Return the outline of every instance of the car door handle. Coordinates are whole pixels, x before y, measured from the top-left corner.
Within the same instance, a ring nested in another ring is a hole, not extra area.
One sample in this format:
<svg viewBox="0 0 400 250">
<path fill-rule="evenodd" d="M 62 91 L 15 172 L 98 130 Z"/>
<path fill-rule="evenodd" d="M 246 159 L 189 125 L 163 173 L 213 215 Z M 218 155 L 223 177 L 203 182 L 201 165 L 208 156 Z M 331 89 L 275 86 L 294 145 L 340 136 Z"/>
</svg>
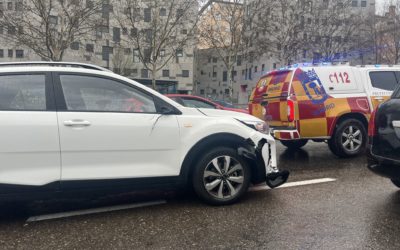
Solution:
<svg viewBox="0 0 400 250">
<path fill-rule="evenodd" d="M 69 121 L 64 121 L 64 125 L 68 127 L 86 127 L 91 125 L 92 124 L 88 121 L 82 120 L 67 120 Z"/>
<path fill-rule="evenodd" d="M 374 100 L 380 101 L 384 101 L 384 98 L 382 97 L 374 97 Z"/>
<path fill-rule="evenodd" d="M 400 121 L 393 121 L 393 127 L 398 128 L 400 128 Z"/>
</svg>

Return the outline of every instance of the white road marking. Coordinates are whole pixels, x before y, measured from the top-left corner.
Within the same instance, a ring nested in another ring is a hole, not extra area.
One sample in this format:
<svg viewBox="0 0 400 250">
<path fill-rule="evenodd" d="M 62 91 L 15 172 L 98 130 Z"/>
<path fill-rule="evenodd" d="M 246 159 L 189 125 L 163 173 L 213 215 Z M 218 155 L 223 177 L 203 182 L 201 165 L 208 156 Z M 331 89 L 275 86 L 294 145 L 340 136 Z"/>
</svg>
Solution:
<svg viewBox="0 0 400 250">
<path fill-rule="evenodd" d="M 158 200 L 156 201 L 146 202 L 142 203 L 138 203 L 126 205 L 122 205 L 106 207 L 89 209 L 58 213 L 51 214 L 45 215 L 35 216 L 28 218 L 26 222 L 36 222 L 40 221 L 57 219 L 77 216 L 93 214 L 109 212 L 116 211 L 131 209 L 136 208 L 151 206 L 159 205 L 168 203 L 164 200 Z"/>
<path fill-rule="evenodd" d="M 309 185 L 325 183 L 337 181 L 336 179 L 330 178 L 324 178 L 320 179 L 316 179 L 303 181 L 294 182 L 290 182 L 285 184 L 277 188 L 285 188 L 292 187 Z M 250 188 L 249 191 L 252 192 L 270 190 L 270 189 L 268 186 L 264 185 L 260 186 L 255 186 Z"/>
</svg>

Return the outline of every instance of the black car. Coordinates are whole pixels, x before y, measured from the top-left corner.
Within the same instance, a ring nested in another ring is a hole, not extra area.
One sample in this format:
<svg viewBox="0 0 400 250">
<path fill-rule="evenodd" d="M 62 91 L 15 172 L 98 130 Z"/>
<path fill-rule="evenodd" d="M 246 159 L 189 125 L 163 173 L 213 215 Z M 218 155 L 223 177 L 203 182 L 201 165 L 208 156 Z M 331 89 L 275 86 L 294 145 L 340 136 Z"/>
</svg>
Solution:
<svg viewBox="0 0 400 250">
<path fill-rule="evenodd" d="M 400 188 L 400 88 L 397 88 L 390 100 L 380 105 L 378 109 L 372 115 L 369 126 L 369 134 L 370 138 L 367 152 L 368 156 L 368 168 L 377 174 L 390 179 L 396 186 Z"/>
</svg>

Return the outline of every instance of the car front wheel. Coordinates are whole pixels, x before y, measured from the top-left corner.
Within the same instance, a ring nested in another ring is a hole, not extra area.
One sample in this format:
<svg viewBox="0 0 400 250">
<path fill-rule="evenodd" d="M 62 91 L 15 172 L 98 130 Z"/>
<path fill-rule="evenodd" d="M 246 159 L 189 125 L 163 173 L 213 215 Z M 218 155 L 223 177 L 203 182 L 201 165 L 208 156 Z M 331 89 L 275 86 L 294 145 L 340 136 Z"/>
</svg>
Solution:
<svg viewBox="0 0 400 250">
<path fill-rule="evenodd" d="M 232 204 L 239 200 L 247 191 L 250 183 L 251 175 L 250 167 L 234 149 L 225 147 L 220 147 L 207 152 L 199 161 L 195 167 L 193 178 L 193 186 L 196 193 L 202 200 L 211 205 L 225 205 Z"/>
</svg>

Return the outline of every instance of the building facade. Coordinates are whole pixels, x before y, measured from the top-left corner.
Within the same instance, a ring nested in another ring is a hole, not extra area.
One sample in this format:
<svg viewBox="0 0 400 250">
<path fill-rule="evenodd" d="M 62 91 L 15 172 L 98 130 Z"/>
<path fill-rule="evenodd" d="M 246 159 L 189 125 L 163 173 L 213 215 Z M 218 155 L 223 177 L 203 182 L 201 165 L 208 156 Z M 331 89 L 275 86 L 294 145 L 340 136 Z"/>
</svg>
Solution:
<svg viewBox="0 0 400 250">
<path fill-rule="evenodd" d="M 116 72 L 146 85 L 151 86 L 152 82 L 151 72 L 144 66 L 140 59 L 138 50 L 135 45 L 131 43 L 129 39 L 133 32 L 138 32 L 128 27 L 122 27 L 118 17 L 122 12 L 125 6 L 121 6 L 122 1 L 116 0 L 102 0 L 102 5 L 98 27 L 90 33 L 70 44 L 63 57 L 62 61 L 68 61 L 88 63 L 98 65 L 112 70 Z M 194 39 L 190 39 L 187 45 L 178 50 L 174 51 L 175 56 L 170 60 L 156 73 L 157 85 L 157 89 L 163 93 L 191 93 L 193 89 L 194 65 Z M 0 43 L 0 62 L 25 61 L 37 61 L 44 60 L 33 51 L 27 47 L 22 45 L 16 45 L 8 41 L 3 37 L 10 35 L 10 31 L 5 27 L 0 27 Z M 136 9 L 138 17 L 138 29 L 145 28 L 146 23 L 150 23 L 156 12 L 163 19 L 168 13 L 168 9 L 163 7 L 158 10 L 150 10 L 146 4 L 146 0 L 142 0 Z M 0 1 L 0 11 L 14 11 L 18 12 L 18 5 L 21 0 L 9 0 L 5 1 Z M 54 10 L 50 17 L 55 27 L 64 17 Z M 193 1 L 192 11 L 197 13 L 198 9 L 198 5 Z M 183 26 L 176 32 L 180 32 L 184 35 L 185 30 L 189 28 Z M 198 18 L 193 14 L 193 19 Z M 23 18 L 30 18 L 28 15 Z M 161 64 L 165 63 L 161 59 Z M 164 50 L 159 53 L 165 53 Z M 147 0 L 152 1 L 158 2 L 155 0 Z"/>
<path fill-rule="evenodd" d="M 277 35 L 277 41 L 268 45 L 278 48 L 267 52 L 256 44 L 252 45 L 254 49 L 253 53 L 249 53 L 237 56 L 233 72 L 234 76 L 234 88 L 232 102 L 246 106 L 249 97 L 259 78 L 270 71 L 293 63 L 314 63 L 326 61 L 338 62 L 345 61 L 354 64 L 375 64 L 374 50 L 362 42 L 355 42 L 344 47 L 339 43 L 334 53 L 329 56 L 324 56 L 324 46 L 314 46 L 316 45 L 328 43 L 328 39 L 343 41 L 346 37 L 355 37 L 360 39 L 367 35 L 368 27 L 359 26 L 358 28 L 345 35 L 346 25 L 345 21 L 337 27 L 328 23 L 337 35 L 330 37 L 326 37 L 323 30 L 315 30 L 315 26 L 324 29 L 324 20 L 334 22 L 338 21 L 326 18 L 330 13 L 321 10 L 331 8 L 340 15 L 340 9 L 336 7 L 339 2 L 332 0 L 304 0 L 302 1 L 286 1 L 290 4 L 295 2 L 303 10 L 296 12 L 292 12 L 290 18 L 284 18 L 297 23 L 295 34 L 304 40 L 304 44 L 296 48 L 296 52 L 289 61 L 283 59 L 281 55 L 283 50 L 284 42 L 280 43 Z M 196 53 L 195 82 L 196 86 L 195 90 L 196 94 L 217 99 L 230 99 L 227 83 L 226 74 L 227 69 L 212 49 L 199 49 Z M 361 20 L 375 15 L 375 0 L 354 0 L 348 2 L 348 6 L 344 6 L 353 16 L 357 16 Z M 258 10 L 256 6 L 250 6 L 258 0 L 247 0 L 244 6 L 247 15 L 253 15 L 265 17 L 264 23 L 274 19 L 278 24 L 276 28 L 283 30 L 288 23 L 276 16 L 280 13 L 277 8 L 266 9 L 263 12 L 251 13 Z M 268 30 L 257 31 L 255 42 L 272 33 Z M 313 46 L 308 46 L 311 42 Z M 250 31 L 254 32 L 255 28 Z"/>
</svg>

